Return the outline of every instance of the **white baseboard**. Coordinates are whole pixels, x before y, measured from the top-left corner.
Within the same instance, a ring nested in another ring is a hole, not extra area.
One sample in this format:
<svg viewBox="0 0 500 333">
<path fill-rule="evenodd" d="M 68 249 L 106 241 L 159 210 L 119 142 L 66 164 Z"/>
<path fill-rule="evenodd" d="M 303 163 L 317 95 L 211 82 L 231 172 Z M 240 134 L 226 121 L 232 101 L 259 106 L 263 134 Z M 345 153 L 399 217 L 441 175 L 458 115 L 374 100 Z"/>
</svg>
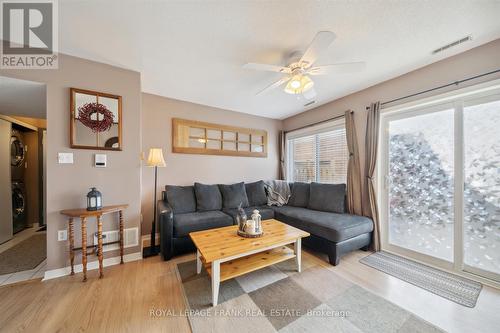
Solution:
<svg viewBox="0 0 500 333">
<path fill-rule="evenodd" d="M 45 272 L 44 277 L 41 281 L 44 281 L 69 275 L 70 275 L 71 271 L 71 267 L 67 266 L 62 268 L 50 270 Z M 124 255 L 123 262 L 129 262 L 138 260 L 142 260 L 142 254 L 143 253 L 139 252 Z M 105 258 L 103 261 L 103 266 L 106 267 L 118 264 L 120 263 L 120 256 L 109 258 Z M 87 266 L 87 270 L 93 270 L 98 269 L 99 265 L 98 260 L 94 261 L 88 262 Z M 83 271 L 83 264 L 79 264 L 74 266 L 74 272 L 79 273 Z"/>
</svg>

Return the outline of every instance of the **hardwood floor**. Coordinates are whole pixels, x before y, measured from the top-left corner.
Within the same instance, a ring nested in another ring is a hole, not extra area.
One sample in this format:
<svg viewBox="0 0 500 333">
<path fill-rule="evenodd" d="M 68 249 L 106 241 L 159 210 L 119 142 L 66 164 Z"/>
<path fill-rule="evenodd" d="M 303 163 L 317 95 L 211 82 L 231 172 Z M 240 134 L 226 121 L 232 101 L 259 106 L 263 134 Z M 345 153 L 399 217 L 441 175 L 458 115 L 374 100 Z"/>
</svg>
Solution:
<svg viewBox="0 0 500 333">
<path fill-rule="evenodd" d="M 81 274 L 47 281 L 34 281 L 0 287 L 0 332 L 165 332 L 191 332 L 186 317 L 159 316 L 155 317 L 150 316 L 150 309 L 168 310 L 180 312 L 185 308 L 183 296 L 174 263 L 161 261 L 159 257 L 104 268 L 104 279 L 98 280 L 98 270 L 89 271 L 87 283 L 81 282 Z"/>
<path fill-rule="evenodd" d="M 194 254 L 189 254 L 165 263 L 158 257 L 105 268 L 105 278 L 99 281 L 97 270 L 90 271 L 88 282 L 82 283 L 80 274 L 47 281 L 32 281 L 0 287 L 0 332 L 173 332 L 178 333 L 191 332 L 187 317 L 162 315 L 161 311 L 179 313 L 185 310 L 184 299 L 175 265 L 175 263 L 194 259 Z M 312 257 L 329 269 L 363 287 L 391 301 L 449 332 L 497 332 L 500 325 L 500 291 L 489 287 L 484 286 L 475 308 L 471 309 L 459 305 L 359 263 L 359 259 L 369 253 L 358 251 L 342 258 L 340 265 L 335 267 L 328 265 L 323 255 L 304 252 L 302 255 Z M 156 310 L 156 316 L 150 316 L 150 310 Z"/>
</svg>

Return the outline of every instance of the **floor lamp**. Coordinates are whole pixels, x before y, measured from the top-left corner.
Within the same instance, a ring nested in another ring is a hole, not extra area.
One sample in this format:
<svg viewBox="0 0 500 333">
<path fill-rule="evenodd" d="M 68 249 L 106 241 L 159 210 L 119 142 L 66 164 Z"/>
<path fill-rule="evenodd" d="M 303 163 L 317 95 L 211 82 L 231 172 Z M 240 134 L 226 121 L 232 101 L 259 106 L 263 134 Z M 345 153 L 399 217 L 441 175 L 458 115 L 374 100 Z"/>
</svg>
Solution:
<svg viewBox="0 0 500 333">
<path fill-rule="evenodd" d="M 153 203 L 154 209 L 153 208 L 154 214 L 152 224 L 151 233 L 151 237 L 149 251 L 145 249 L 143 253 L 143 257 L 147 257 L 154 256 L 158 254 L 156 247 L 156 233 L 157 211 L 157 179 L 158 167 L 164 167 L 166 166 L 161 148 L 150 148 L 146 165 L 150 167 L 154 167 L 155 172 L 154 183 L 154 199 Z"/>
</svg>

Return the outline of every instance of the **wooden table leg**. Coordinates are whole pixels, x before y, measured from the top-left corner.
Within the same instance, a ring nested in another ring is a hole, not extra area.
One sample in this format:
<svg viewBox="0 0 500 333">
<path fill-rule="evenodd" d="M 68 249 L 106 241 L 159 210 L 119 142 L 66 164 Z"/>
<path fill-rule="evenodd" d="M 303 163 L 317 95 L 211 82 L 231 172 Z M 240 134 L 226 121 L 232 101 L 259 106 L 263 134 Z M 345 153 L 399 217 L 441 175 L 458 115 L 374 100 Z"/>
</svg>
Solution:
<svg viewBox="0 0 500 333">
<path fill-rule="evenodd" d="M 294 248 L 294 250 L 296 257 L 295 256 L 297 271 L 300 272 L 301 272 L 301 238 L 298 238 L 295 243 Z"/>
<path fill-rule="evenodd" d="M 197 261 L 196 265 L 197 265 L 196 271 L 198 275 L 199 274 L 201 273 L 202 263 L 201 258 L 201 254 L 199 250 L 197 250 L 197 256 L 196 254 Z"/>
<path fill-rule="evenodd" d="M 97 216 L 98 236 L 98 250 L 99 270 L 99 278 L 103 278 L 103 250 L 102 231 L 102 225 L 101 216 Z"/>
<path fill-rule="evenodd" d="M 86 221 L 86 217 L 82 217 L 81 219 L 82 229 L 82 256 L 83 276 L 83 281 L 84 283 L 87 279 L 87 234 Z"/>
<path fill-rule="evenodd" d="M 74 275 L 74 231 L 73 218 L 69 218 L 68 225 L 69 223 L 69 249 L 71 268 L 71 275 Z"/>
<path fill-rule="evenodd" d="M 211 277 L 212 291 L 212 303 L 214 307 L 217 306 L 218 302 L 218 297 L 220 281 L 220 261 L 216 260 L 211 263 L 212 271 Z"/>
<path fill-rule="evenodd" d="M 124 239 L 123 232 L 124 228 L 123 221 L 123 212 L 121 209 L 119 212 L 119 221 L 120 239 L 120 253 L 121 259 L 120 264 L 122 264 L 124 263 L 123 259 L 124 251 Z"/>
</svg>

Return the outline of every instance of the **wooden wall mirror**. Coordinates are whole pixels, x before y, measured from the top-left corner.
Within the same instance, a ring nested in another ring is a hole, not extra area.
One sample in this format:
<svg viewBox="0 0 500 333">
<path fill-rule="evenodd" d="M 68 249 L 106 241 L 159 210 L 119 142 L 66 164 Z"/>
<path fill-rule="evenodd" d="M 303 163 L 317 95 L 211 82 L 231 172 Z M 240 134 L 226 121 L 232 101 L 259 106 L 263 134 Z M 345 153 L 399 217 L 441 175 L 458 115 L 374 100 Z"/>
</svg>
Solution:
<svg viewBox="0 0 500 333">
<path fill-rule="evenodd" d="M 111 150 L 122 150 L 122 100 L 121 96 L 81 89 L 71 88 L 70 91 L 71 115 L 70 120 L 70 147 L 78 149 Z"/>
<path fill-rule="evenodd" d="M 260 130 L 222 125 L 175 118 L 172 121 L 173 148 L 172 149 L 174 153 L 202 154 L 215 155 L 243 156 L 252 157 L 267 157 L 267 132 L 264 130 Z"/>
</svg>

